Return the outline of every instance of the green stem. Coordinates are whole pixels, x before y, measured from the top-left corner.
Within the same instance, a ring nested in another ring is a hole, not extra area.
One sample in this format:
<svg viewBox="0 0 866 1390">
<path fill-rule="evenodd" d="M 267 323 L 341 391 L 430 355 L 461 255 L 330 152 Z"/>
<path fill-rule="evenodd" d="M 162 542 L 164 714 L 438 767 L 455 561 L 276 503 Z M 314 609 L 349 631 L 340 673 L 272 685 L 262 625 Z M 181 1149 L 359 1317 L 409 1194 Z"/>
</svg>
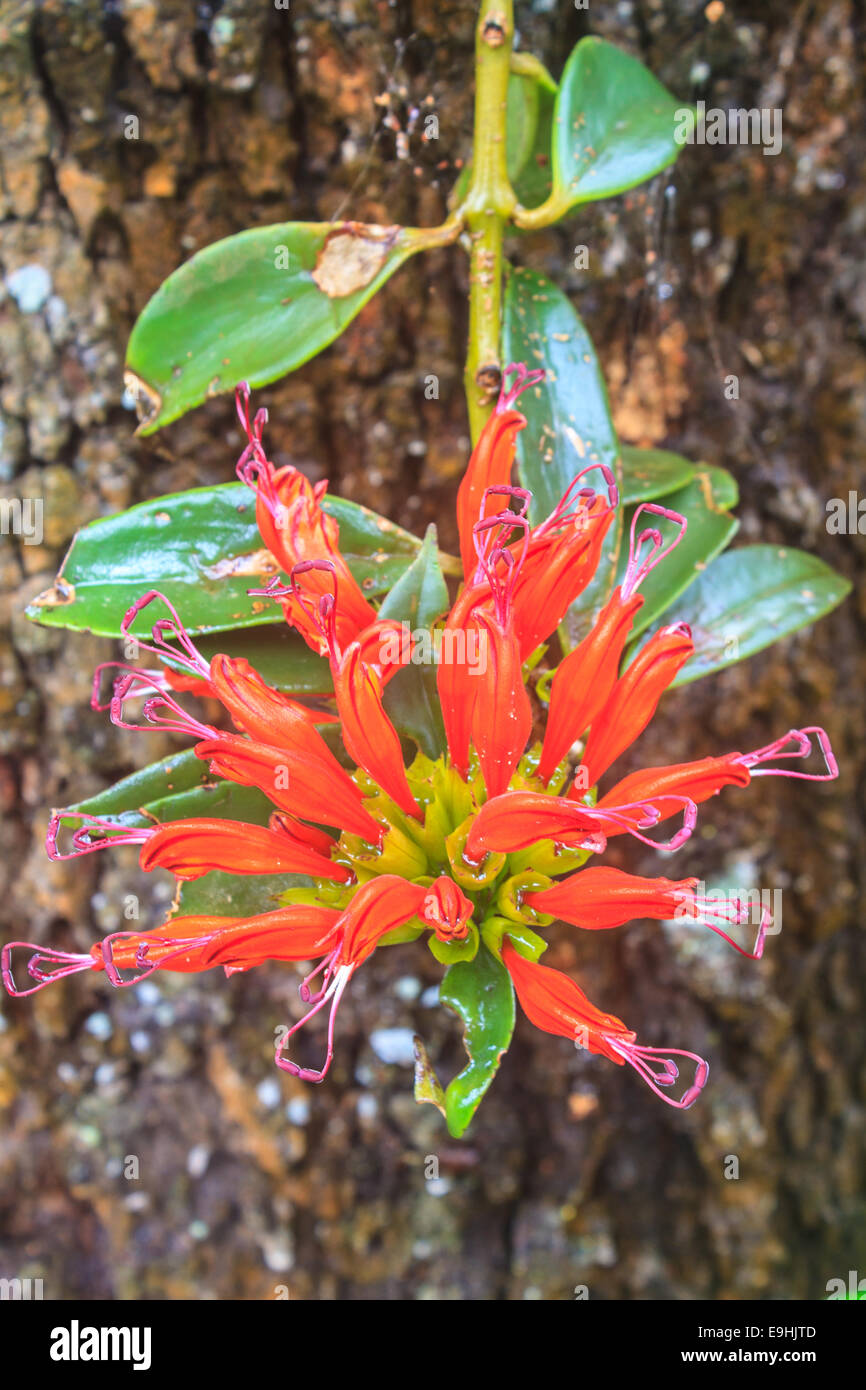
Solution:
<svg viewBox="0 0 866 1390">
<path fill-rule="evenodd" d="M 482 0 L 476 32 L 476 81 L 474 138 L 471 183 L 459 210 L 468 231 L 470 258 L 470 292 L 468 352 L 464 379 L 473 444 L 490 414 L 501 376 L 500 348 L 502 312 L 503 246 L 504 229 L 517 202 L 507 174 L 506 151 L 506 104 L 514 29 L 512 0 Z"/>
</svg>

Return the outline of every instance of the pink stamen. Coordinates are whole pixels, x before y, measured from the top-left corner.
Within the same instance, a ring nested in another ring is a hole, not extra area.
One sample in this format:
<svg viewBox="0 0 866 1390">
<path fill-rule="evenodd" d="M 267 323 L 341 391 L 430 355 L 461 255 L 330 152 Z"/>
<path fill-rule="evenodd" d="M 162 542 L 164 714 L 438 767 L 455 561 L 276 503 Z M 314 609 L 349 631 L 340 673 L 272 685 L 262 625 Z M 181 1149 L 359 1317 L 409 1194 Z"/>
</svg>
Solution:
<svg viewBox="0 0 866 1390">
<path fill-rule="evenodd" d="M 653 801 L 627 803 L 615 808 L 584 808 L 588 813 L 616 823 L 640 842 L 652 848 L 674 853 L 691 837 L 697 821 L 697 805 L 691 798 L 676 794 L 664 794 L 655 797 Z M 682 807 L 684 818 L 682 827 L 666 842 L 658 842 L 638 833 L 642 829 L 653 828 L 662 818 L 662 813 L 658 808 L 662 802 L 673 802 Z M 640 810 L 644 816 L 636 828 L 624 813 L 631 810 Z"/>
<path fill-rule="evenodd" d="M 528 370 L 523 362 L 510 364 L 502 371 L 502 381 L 500 393 L 496 408 L 496 413 L 501 413 L 512 407 L 514 403 L 525 390 L 542 382 L 546 374 L 544 369 Z M 506 385 L 507 379 L 512 373 L 516 374 L 517 380 L 509 389 Z"/>
<path fill-rule="evenodd" d="M 155 670 L 140 668 L 118 661 L 111 661 L 98 664 L 94 671 L 90 707 L 97 712 L 105 712 L 110 709 L 111 699 L 103 703 L 100 697 L 103 671 L 111 670 L 132 674 L 145 678 L 150 682 L 152 693 L 159 693 L 169 689 L 166 677 L 161 670 Z M 113 683 L 112 690 L 116 689 L 119 677 Z M 146 693 L 142 689 L 141 694 Z"/>
<path fill-rule="evenodd" d="M 655 1094 L 672 1107 L 683 1110 L 689 1108 L 698 1098 L 707 1080 L 709 1073 L 708 1063 L 696 1054 L 684 1050 L 643 1047 L 633 1043 L 624 1042 L 614 1036 L 606 1035 L 605 1041 L 632 1066 Z M 676 1056 L 687 1058 L 696 1064 L 695 1078 L 692 1084 L 677 1101 L 659 1088 L 673 1086 L 679 1075 L 677 1065 L 672 1059 Z"/>
<path fill-rule="evenodd" d="M 208 739 L 217 735 L 217 729 L 198 720 L 181 707 L 175 698 L 166 691 L 151 695 L 145 701 L 142 712 L 146 724 L 133 724 L 123 719 L 123 704 L 127 699 L 138 698 L 148 693 L 152 688 L 148 672 L 134 672 L 117 680 L 109 708 L 111 720 L 117 727 L 137 731 L 150 727 L 199 739 Z M 167 719 L 159 712 L 163 709 L 167 710 L 175 717 Z M 141 685 L 142 689 L 134 689 L 137 683 Z"/>
<path fill-rule="evenodd" d="M 623 598 L 629 598 L 653 569 L 682 541 L 688 526 L 686 518 L 674 511 L 653 503 L 644 503 L 637 508 L 632 520 L 630 535 L 629 558 L 621 588 Z M 660 530 L 648 527 L 637 537 L 636 530 L 638 519 L 642 512 L 647 512 L 661 517 L 676 524 L 679 530 L 676 535 L 665 547 Z M 641 550 L 649 539 L 651 546 L 645 557 L 641 558 Z"/>
<path fill-rule="evenodd" d="M 46 835 L 46 848 L 49 858 L 55 861 L 68 860 L 112 846 L 145 843 L 154 832 L 155 827 L 132 828 L 76 810 L 53 811 Z M 74 834 L 72 839 L 73 849 L 71 853 L 62 853 L 57 846 L 57 839 L 62 822 L 68 819 L 77 819 L 86 822 Z M 102 838 L 94 841 L 89 838 L 94 830 L 102 832 Z"/>
<path fill-rule="evenodd" d="M 106 977 L 115 988 L 124 988 L 141 983 L 157 970 L 169 966 L 171 962 L 192 949 L 204 946 L 217 939 L 220 933 L 214 932 L 202 937 L 182 939 L 177 937 L 173 942 L 174 949 L 157 961 L 149 961 L 147 957 L 150 946 L 164 944 L 164 939 L 155 934 L 149 939 L 144 940 L 136 952 L 135 967 L 141 972 L 129 979 L 123 979 L 114 960 L 114 944 L 117 940 L 141 937 L 141 933 L 126 930 L 114 932 L 102 940 L 102 956 Z"/>
<path fill-rule="evenodd" d="M 732 898 L 723 903 L 693 896 L 687 891 L 677 895 L 681 901 L 689 903 L 695 907 L 699 915 L 692 920 L 700 922 L 726 941 L 740 954 L 749 959 L 760 960 L 763 954 L 767 930 L 772 920 L 772 914 L 767 906 L 762 907 L 761 919 L 753 949 L 749 951 L 740 945 L 716 922 L 708 920 L 707 914 L 711 914 L 729 924 L 742 925 L 749 922 L 751 915 L 750 907 L 738 898 Z"/>
<path fill-rule="evenodd" d="M 803 729 L 794 729 L 767 745 L 750 753 L 742 755 L 735 760 L 751 770 L 751 776 L 776 775 L 804 780 L 825 781 L 833 780 L 839 776 L 838 765 L 826 731 L 818 726 L 809 726 Z M 824 758 L 827 773 L 813 774 L 787 769 L 761 767 L 760 764 L 773 757 L 783 759 L 808 757 L 813 749 L 810 734 L 815 735 Z M 796 747 L 785 753 L 784 748 L 792 740 L 796 741 Z"/>
<path fill-rule="evenodd" d="M 137 645 L 162 660 L 167 659 L 185 667 L 197 675 L 209 678 L 209 665 L 194 645 L 176 610 L 166 596 L 155 590 L 150 590 L 137 600 L 126 613 L 121 624 L 121 634 L 127 635 L 138 614 L 154 600 L 162 602 L 170 612 L 172 618 L 158 620 L 151 629 L 153 644 L 147 643 L 136 637 Z M 168 642 L 167 633 L 181 646 L 181 653 Z"/>
<path fill-rule="evenodd" d="M 317 967 L 303 979 L 299 986 L 299 996 L 304 1003 L 315 1003 L 319 1001 L 327 990 L 332 975 L 337 952 L 336 948 L 329 955 L 324 957 Z M 316 978 L 324 969 L 325 975 L 321 989 L 314 996 L 309 987 L 310 981 Z"/>
<path fill-rule="evenodd" d="M 65 952 L 27 942 L 14 941 L 4 944 L 0 955 L 0 973 L 5 987 L 10 996 L 20 998 L 34 994 L 52 982 L 93 967 L 93 958 L 88 954 Z M 38 982 L 30 989 L 20 989 L 15 983 L 12 970 L 12 951 L 18 948 L 27 949 L 32 953 L 26 968 L 28 976 Z M 52 962 L 58 962 L 58 968 L 49 968 Z"/>
<path fill-rule="evenodd" d="M 525 506 L 529 495 L 522 489 L 503 488 L 486 489 L 481 510 L 481 518 L 473 527 L 473 536 L 478 562 L 473 582 L 480 583 L 483 578 L 487 580 L 492 592 L 498 621 L 502 624 L 506 622 L 515 586 L 526 557 L 530 534 L 529 522 L 524 514 L 507 510 L 489 517 L 483 516 L 487 492 L 504 492 L 518 496 Z M 516 531 L 521 532 L 521 545 L 519 553 L 515 554 L 508 546 L 510 535 Z M 499 572 L 500 564 L 505 568 L 505 578 Z"/>
<path fill-rule="evenodd" d="M 319 632 L 332 659 L 339 661 L 341 654 L 337 638 L 336 620 L 338 597 L 338 578 L 334 562 L 324 559 L 301 561 L 292 567 L 289 586 L 285 591 L 285 596 L 292 596 L 299 602 L 304 612 Z M 303 593 L 295 578 L 312 571 L 323 571 L 330 574 L 333 585 L 333 594 L 322 594 L 315 600 Z"/>
<path fill-rule="evenodd" d="M 313 1006 L 281 1039 L 276 1048 L 275 1061 L 277 1066 L 302 1080 L 315 1083 L 321 1082 L 327 1074 L 333 1058 L 334 1048 L 334 1035 L 336 1016 L 343 993 L 354 972 L 354 965 L 341 965 L 335 972 L 328 987 L 322 992 Z M 295 1033 L 325 1006 L 331 1000 L 328 1026 L 326 1058 L 322 1068 L 318 1071 L 302 1067 L 283 1056 L 284 1050 Z"/>
</svg>

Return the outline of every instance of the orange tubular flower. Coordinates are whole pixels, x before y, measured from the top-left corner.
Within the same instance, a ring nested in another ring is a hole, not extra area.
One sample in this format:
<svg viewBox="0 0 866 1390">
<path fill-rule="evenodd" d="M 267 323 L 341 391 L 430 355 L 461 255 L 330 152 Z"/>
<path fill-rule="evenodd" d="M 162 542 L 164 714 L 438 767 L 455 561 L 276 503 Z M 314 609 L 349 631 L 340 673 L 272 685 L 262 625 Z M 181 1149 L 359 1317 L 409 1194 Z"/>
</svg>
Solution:
<svg viewBox="0 0 866 1390">
<path fill-rule="evenodd" d="M 251 688 L 248 693 L 236 689 L 233 699 L 237 700 L 238 719 L 242 718 L 243 704 L 250 700 L 249 714 L 256 719 L 254 700 L 260 701 L 262 713 L 267 707 L 276 715 L 284 709 L 311 724 L 322 724 L 339 722 L 334 714 L 321 709 L 314 709 L 267 685 L 263 678 L 247 659 L 217 655 L 212 660 L 209 678 L 201 677 L 165 668 L 165 682 L 173 691 L 218 699 L 227 707 L 231 707 L 226 698 L 233 682 L 236 687 L 246 684 Z M 221 684 L 214 679 L 215 662 L 223 677 Z M 237 727 L 246 730 L 232 715 Z M 323 689 L 319 694 L 328 695 L 331 691 Z"/>
<path fill-rule="evenodd" d="M 749 920 L 750 909 L 737 898 L 722 900 L 701 898 L 696 893 L 698 879 L 645 878 L 625 873 L 615 867 L 585 868 L 561 880 L 548 889 L 525 893 L 524 901 L 533 909 L 584 929 L 594 930 L 615 928 L 638 918 L 661 920 L 704 918 L 706 924 L 744 956 L 759 960 L 763 951 L 764 935 L 769 922 L 769 910 L 764 911 L 756 945 L 752 951 L 747 951 L 722 929 L 718 921 L 705 920 L 709 914 L 728 924 L 741 924 Z"/>
<path fill-rule="evenodd" d="M 642 769 L 623 778 L 597 802 L 600 808 L 636 802 L 658 803 L 662 819 L 675 812 L 675 806 L 667 798 L 684 796 L 698 804 L 717 794 L 723 787 L 731 785 L 747 786 L 751 779 L 750 769 L 739 760 L 742 755 L 736 754 L 707 758 L 688 763 Z"/>
<path fill-rule="evenodd" d="M 297 873 L 340 882 L 350 881 L 352 873 L 346 866 L 335 863 L 282 831 L 234 821 L 200 819 L 174 821 L 156 828 L 143 846 L 140 855 L 140 865 L 147 872 L 158 866 L 169 870 L 182 880 L 195 879 L 214 869 L 243 874 Z"/>
<path fill-rule="evenodd" d="M 385 935 L 409 922 L 422 909 L 428 890 L 396 875 L 383 875 L 361 886 L 338 922 L 339 944 L 328 959 L 324 987 L 315 998 L 309 1012 L 282 1036 L 276 1048 L 276 1064 L 282 1069 L 307 1081 L 320 1082 L 326 1075 L 333 1057 L 336 1016 L 343 993 L 357 967 L 367 959 Z M 327 1055 L 322 1068 L 316 1071 L 303 1068 L 286 1057 L 284 1052 L 295 1033 L 327 1004 L 331 1004 L 329 1018 Z"/>
<path fill-rule="evenodd" d="M 361 792 L 334 759 L 334 766 L 324 759 L 308 757 L 291 750 L 276 748 L 235 735 L 225 734 L 202 741 L 195 746 L 195 754 L 208 763 L 212 772 L 238 784 L 258 787 L 276 806 L 292 815 L 314 818 L 321 823 L 334 823 L 366 839 L 379 840 L 382 829 L 363 806 Z"/>
<path fill-rule="evenodd" d="M 332 659 L 332 673 L 344 745 L 351 758 L 367 771 L 400 808 L 413 817 L 420 819 L 423 813 L 408 787 L 399 735 L 385 712 L 382 702 L 382 681 L 372 668 L 363 661 L 360 644 L 354 641 L 338 659 Z"/>
<path fill-rule="evenodd" d="M 273 690 L 247 661 L 216 654 L 210 664 L 210 686 L 214 696 L 221 702 L 239 731 L 258 741 L 291 747 L 297 745 L 313 755 L 326 758 L 332 755 L 314 726 L 319 722 L 336 722 L 335 716 L 305 706 L 284 693 Z"/>
<path fill-rule="evenodd" d="M 575 802 L 541 793 L 513 791 L 492 798 L 481 807 L 474 819 L 466 844 L 466 851 L 470 859 L 480 861 L 486 853 L 516 851 L 528 848 L 544 840 L 580 847 L 603 848 L 605 817 L 594 808 L 581 805 Z"/>
<path fill-rule="evenodd" d="M 249 443 L 238 464 L 237 471 L 241 480 L 256 491 L 256 518 L 263 542 L 286 575 L 304 561 L 328 558 L 338 576 L 342 599 L 337 634 L 341 643 L 349 642 L 377 618 L 376 611 L 367 601 L 339 549 L 339 525 L 323 508 L 322 502 L 327 490 L 327 483 L 313 484 L 291 464 L 277 470 L 266 456 L 262 443 L 262 431 L 267 419 L 266 411 L 259 411 L 251 425 L 249 417 L 249 388 L 244 384 L 239 388 L 238 413 Z M 310 623 L 308 613 L 288 590 L 281 597 L 286 620 L 298 629 L 313 650 L 319 650 L 319 635 L 315 624 Z M 321 597 L 330 591 L 330 585 L 322 578 L 314 575 L 310 583 Z"/>
<path fill-rule="evenodd" d="M 503 371 L 503 383 L 512 372 L 517 374 L 515 385 L 509 390 L 503 389 L 495 410 L 483 429 L 471 456 L 457 495 L 457 518 L 464 575 L 467 585 L 471 582 L 477 563 L 474 528 L 482 512 L 485 494 L 510 484 L 516 449 L 516 436 L 526 425 L 526 418 L 512 406 L 522 391 L 542 381 L 544 374 L 543 370 L 527 371 L 523 364 L 511 364 Z M 487 503 L 487 515 L 491 517 L 506 509 L 508 503 L 503 495 Z"/>
<path fill-rule="evenodd" d="M 552 683 L 547 725 L 538 774 L 546 783 L 573 743 L 582 736 L 602 710 L 613 691 L 623 651 L 631 631 L 635 615 L 643 605 L 643 597 L 637 591 L 644 578 L 681 542 L 686 530 L 685 518 L 668 508 L 652 503 L 637 507 L 631 523 L 628 560 L 621 584 L 617 586 L 586 638 L 560 663 Z M 638 525 L 645 516 L 657 517 L 675 525 L 677 531 L 666 540 L 656 525 L 638 531 Z"/>
<path fill-rule="evenodd" d="M 274 815 L 270 828 L 235 821 L 203 818 L 182 819 L 155 826 L 129 828 L 76 811 L 53 812 L 46 841 L 49 857 L 58 861 L 120 844 L 140 844 L 140 866 L 147 873 L 158 867 L 171 871 L 180 881 L 192 881 L 215 869 L 240 874 L 298 873 L 339 882 L 351 881 L 353 874 L 345 865 L 334 863 L 326 855 L 334 843 L 326 836 L 322 841 L 297 831 L 297 824 Z M 63 820 L 81 819 L 82 825 L 73 837 L 73 852 L 69 855 L 58 850 L 57 839 Z"/>
<path fill-rule="evenodd" d="M 348 771 L 315 725 L 333 718 L 270 686 L 248 661 L 222 654 L 205 661 L 167 598 L 151 590 L 133 604 L 119 626 L 126 637 L 140 613 L 158 600 L 165 612 L 141 646 L 156 659 L 147 669 L 112 661 L 97 669 L 91 703 L 124 729 L 147 727 L 186 736 L 215 776 L 262 791 L 273 809 L 250 824 L 207 817 L 136 826 L 79 808 L 53 813 L 46 841 L 50 857 L 63 860 L 119 845 L 136 845 L 143 869 L 168 868 L 181 884 L 215 870 L 262 876 L 261 901 L 284 904 L 249 918 L 180 915 L 153 931 L 116 931 L 83 954 L 12 941 L 0 953 L 1 978 L 11 995 L 28 994 L 77 971 L 101 972 L 112 986 L 134 984 L 158 968 L 187 973 L 222 966 L 228 976 L 270 960 L 314 962 L 298 991 L 308 1009 L 276 1046 L 276 1065 L 303 1080 L 321 1082 L 332 1062 L 337 1009 L 352 975 L 380 945 L 397 946 L 425 933 L 438 962 L 458 963 L 478 1018 L 493 977 L 508 991 L 507 970 L 525 1014 L 539 1027 L 635 1070 L 664 1102 L 683 1110 L 695 1100 L 707 1078 L 708 1065 L 694 1053 L 643 1047 L 620 1019 L 596 1008 L 572 979 L 533 960 L 547 944 L 536 934 L 555 919 L 592 932 L 617 928 L 634 918 L 702 923 L 746 956 L 761 957 L 770 911 L 765 906 L 751 952 L 727 933 L 750 920 L 753 899 L 706 895 L 695 878 L 639 877 L 609 866 L 583 866 L 614 835 L 627 834 L 649 846 L 674 852 L 691 836 L 700 804 L 728 785 L 744 786 L 763 774 L 827 781 L 839 771 L 824 729 L 805 726 L 752 751 L 632 772 L 599 798 L 591 788 L 649 723 L 661 696 L 693 652 L 691 633 L 682 623 L 660 628 L 618 676 L 643 601 L 638 587 L 685 534 L 685 518 L 656 503 L 639 505 L 633 518 L 627 561 L 593 628 L 553 675 L 544 744 L 532 746 L 532 709 L 522 670 L 593 576 L 618 500 L 610 469 L 597 491 L 576 479 L 546 522 L 530 527 L 530 493 L 510 482 L 517 434 L 526 422 L 513 401 L 542 374 L 511 366 L 517 377 L 482 433 L 459 492 L 458 515 L 464 583 L 446 619 L 441 645 L 430 639 L 447 751 L 430 747 L 404 766 L 402 734 L 387 715 L 383 693 L 393 673 L 415 656 L 407 625 L 376 615 L 339 552 L 337 525 L 323 508 L 324 492 L 292 468 L 274 469 L 262 448 L 263 411 L 250 424 L 247 390 L 238 393 L 247 440 L 238 473 L 255 491 L 262 539 L 286 574 L 266 589 L 313 648 L 328 656 L 342 747 L 356 767 Z M 471 1085 L 447 1088 L 445 1108 L 452 1134 L 462 1133 L 492 1074 L 475 1060 Z M 327 1009 L 327 1055 L 319 1071 L 289 1059 L 290 1042 L 299 1029 Z M 189 694 L 219 700 L 234 731 L 203 722 L 179 702 Z M 565 792 L 556 775 L 576 740 L 585 738 L 581 774 Z M 683 818 L 663 843 L 645 833 L 676 814 Z M 677 1089 L 677 1058 L 694 1063 L 694 1079 Z M 797 772 L 817 744 L 825 764 L 822 771 Z M 26 981 L 13 977 L 12 955 L 27 950 Z M 109 703 L 100 690 L 104 670 L 115 672 Z M 289 890 L 268 875 L 300 875 Z M 71 834 L 71 849 L 58 848 L 61 831 Z M 127 711 L 143 700 L 138 724 Z"/>
<path fill-rule="evenodd" d="M 479 677 L 467 661 L 452 660 L 440 664 L 437 671 L 437 686 L 450 757 L 453 765 L 464 778 L 468 774 L 475 706 L 478 695 Z M 458 641 L 464 652 L 468 651 L 470 642 L 474 643 L 474 650 L 480 654 L 482 625 L 477 611 L 479 604 L 489 599 L 489 588 L 485 586 L 466 586 L 454 604 L 446 620 L 443 638 L 443 649 L 450 643 L 452 650 L 458 650 Z"/>
<path fill-rule="evenodd" d="M 2 950 L 2 978 L 9 994 L 18 997 L 32 994 L 58 978 L 84 970 L 104 971 L 112 984 L 119 988 L 139 983 L 158 968 L 184 973 L 192 973 L 223 965 L 227 973 L 244 970 L 268 960 L 306 960 L 333 951 L 337 937 L 338 910 L 312 904 L 294 904 L 248 918 L 191 915 L 175 917 L 153 932 L 120 931 L 111 934 L 91 947 L 89 954 L 61 952 L 26 942 L 8 942 Z M 25 971 L 36 984 L 23 990 L 14 981 L 11 955 L 16 948 L 31 952 Z M 119 970 L 137 970 L 133 978 L 123 979 Z"/>
<path fill-rule="evenodd" d="M 652 719 L 661 696 L 695 649 L 687 624 L 679 623 L 660 628 L 649 640 L 616 684 L 606 702 L 593 721 L 582 760 L 586 768 L 589 785 L 593 785 L 619 755 L 637 739 Z"/>
<path fill-rule="evenodd" d="M 636 613 L 643 604 L 643 597 L 636 593 L 626 600 L 619 585 L 588 635 L 559 665 L 551 685 L 550 702 L 541 759 L 538 766 L 538 776 L 546 783 L 574 742 L 581 737 L 607 701 L 616 682 L 619 665 Z"/>
<path fill-rule="evenodd" d="M 615 1016 L 601 1013 L 571 979 L 560 972 L 525 959 L 509 943 L 503 949 L 502 958 L 514 984 L 521 1007 L 533 1024 L 543 1031 L 568 1038 L 589 1052 L 603 1055 L 619 1065 L 628 1062 L 657 1095 L 674 1108 L 687 1109 L 697 1100 L 709 1074 L 708 1064 L 696 1054 L 682 1050 L 641 1047 L 636 1044 L 636 1036 Z M 678 1078 L 678 1068 L 672 1057 L 683 1057 L 695 1063 L 694 1081 L 676 1101 L 659 1088 L 672 1086 Z"/>
<path fill-rule="evenodd" d="M 432 927 L 437 938 L 445 942 L 465 939 L 468 934 L 468 925 L 473 909 L 473 904 L 450 878 L 442 874 L 432 885 L 424 899 L 420 915 L 425 924 Z"/>
<path fill-rule="evenodd" d="M 526 660 L 555 630 L 564 617 L 569 607 L 588 585 L 596 571 L 606 533 L 612 521 L 616 503 L 595 495 L 586 507 L 581 500 L 576 512 L 568 512 L 568 493 L 555 514 L 531 534 L 524 564 L 514 586 L 514 621 L 522 661 Z M 616 498 L 615 484 L 610 480 L 611 497 Z"/>
</svg>

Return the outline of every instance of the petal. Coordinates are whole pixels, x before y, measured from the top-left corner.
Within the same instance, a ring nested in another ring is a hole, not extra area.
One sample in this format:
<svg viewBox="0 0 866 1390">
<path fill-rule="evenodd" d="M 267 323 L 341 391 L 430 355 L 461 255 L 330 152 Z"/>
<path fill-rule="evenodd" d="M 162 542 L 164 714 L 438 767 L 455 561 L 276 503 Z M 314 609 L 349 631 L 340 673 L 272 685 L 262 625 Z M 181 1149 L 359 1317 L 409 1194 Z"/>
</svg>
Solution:
<svg viewBox="0 0 866 1390">
<path fill-rule="evenodd" d="M 502 953 L 502 959 L 512 979 L 521 1007 L 533 1024 L 543 1031 L 572 1039 L 592 1053 L 601 1054 L 622 1066 L 624 1059 L 611 1045 L 612 1037 L 626 1043 L 635 1037 L 616 1016 L 608 1015 L 597 1009 L 573 980 L 561 972 L 524 958 L 506 941 Z"/>
<path fill-rule="evenodd" d="M 644 602 L 639 593 L 626 600 L 622 598 L 621 589 L 617 587 L 589 634 L 560 664 L 553 679 L 541 760 L 538 767 L 538 776 L 546 782 L 572 746 L 586 731 L 609 697 L 616 682 L 622 654 L 632 627 L 634 616 Z"/>
<path fill-rule="evenodd" d="M 381 828 L 363 806 L 363 794 L 330 754 L 329 761 L 287 749 L 279 749 L 234 735 L 226 734 L 196 744 L 196 756 L 209 761 L 212 772 L 242 785 L 257 786 L 278 807 L 294 815 L 333 825 L 359 835 L 367 841 L 377 842 L 381 837 Z"/>
<path fill-rule="evenodd" d="M 381 695 L 381 681 L 362 659 L 360 643 L 354 642 L 347 648 L 338 664 L 332 663 L 338 712 L 341 720 L 343 741 L 348 753 L 408 815 L 421 819 L 421 810 L 414 798 L 407 782 L 399 735 L 384 710 Z"/>
<path fill-rule="evenodd" d="M 345 865 L 335 864 L 312 848 L 276 830 L 233 820 L 197 818 L 172 822 L 158 826 L 140 851 L 140 865 L 146 872 L 158 867 L 166 868 L 182 880 L 195 879 L 212 870 L 243 874 L 295 873 L 344 882 L 353 876 Z"/>
<path fill-rule="evenodd" d="M 384 935 L 407 922 L 418 913 L 429 891 L 425 886 L 410 883 L 398 875 L 381 875 L 369 881 L 358 889 L 339 921 L 342 938 L 336 964 L 357 966 L 370 955 Z"/>
<path fill-rule="evenodd" d="M 661 628 L 653 635 L 615 685 L 606 703 L 593 722 L 582 760 L 587 770 L 589 785 L 594 785 L 605 771 L 644 730 L 653 716 L 661 696 L 694 650 L 690 630 L 684 623 Z"/>
<path fill-rule="evenodd" d="M 600 866 L 582 869 L 554 884 L 551 888 L 525 894 L 525 901 L 534 909 L 584 929 L 601 929 L 614 928 L 632 920 L 644 918 L 667 920 L 673 917 L 685 890 L 694 890 L 697 879 L 674 881 L 663 877 L 651 878 L 632 875 L 613 867 Z"/>
<path fill-rule="evenodd" d="M 473 451 L 458 491 L 457 504 L 457 518 L 460 540 L 460 548 L 466 582 L 471 582 L 477 563 L 473 529 L 480 517 L 482 501 L 487 488 L 509 484 L 514 461 L 517 435 L 526 425 L 526 419 L 519 411 L 508 409 L 493 414 L 484 427 Z M 489 499 L 486 509 L 488 516 L 495 515 L 507 506 L 507 499 Z"/>
</svg>

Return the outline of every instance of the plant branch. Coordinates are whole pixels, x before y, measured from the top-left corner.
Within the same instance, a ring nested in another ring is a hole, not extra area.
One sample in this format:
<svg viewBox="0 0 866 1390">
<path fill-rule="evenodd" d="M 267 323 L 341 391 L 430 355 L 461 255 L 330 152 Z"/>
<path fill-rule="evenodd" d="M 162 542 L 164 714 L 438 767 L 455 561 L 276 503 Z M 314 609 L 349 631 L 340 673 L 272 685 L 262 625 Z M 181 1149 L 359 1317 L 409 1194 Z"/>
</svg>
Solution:
<svg viewBox="0 0 866 1390">
<path fill-rule="evenodd" d="M 512 0 L 482 0 L 476 31 L 476 80 L 474 137 L 471 181 L 458 212 L 468 230 L 470 267 L 469 341 L 464 379 L 473 444 L 477 439 L 490 412 L 501 378 L 500 345 L 501 335 L 504 228 L 517 202 L 508 177 L 506 158 L 506 108 L 514 29 Z"/>
</svg>

